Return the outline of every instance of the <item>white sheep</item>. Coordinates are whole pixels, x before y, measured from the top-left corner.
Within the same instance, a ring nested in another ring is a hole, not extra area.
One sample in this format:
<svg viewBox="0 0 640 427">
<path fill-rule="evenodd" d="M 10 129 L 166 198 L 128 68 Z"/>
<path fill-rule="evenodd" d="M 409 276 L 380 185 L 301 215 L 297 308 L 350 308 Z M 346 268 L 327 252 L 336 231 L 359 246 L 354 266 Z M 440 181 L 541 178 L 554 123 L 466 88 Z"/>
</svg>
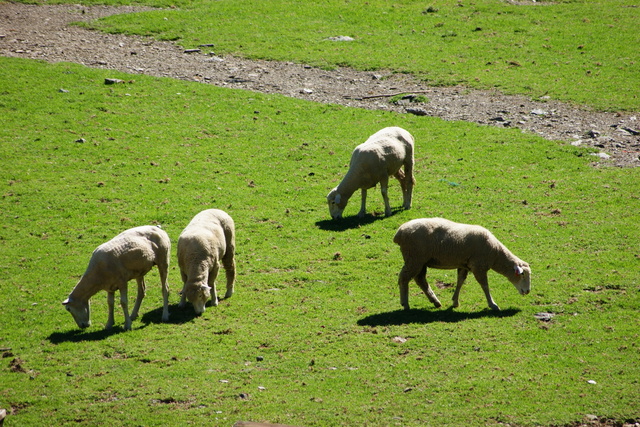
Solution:
<svg viewBox="0 0 640 427">
<path fill-rule="evenodd" d="M 114 323 L 114 303 L 115 291 L 119 290 L 121 307 L 124 313 L 125 322 L 124 329 L 130 331 L 132 322 L 137 318 L 139 309 L 146 292 L 144 277 L 156 264 L 160 275 L 164 302 L 162 320 L 167 322 L 169 317 L 168 304 L 168 296 L 169 292 L 167 279 L 169 266 L 170 240 L 166 232 L 157 226 L 141 226 L 126 230 L 107 242 L 100 245 L 93 253 L 85 272 L 66 300 L 62 303 L 81 329 L 91 326 L 89 299 L 101 290 L 106 290 L 109 314 L 105 329 L 110 329 Z M 136 301 L 130 316 L 128 309 L 128 282 L 135 278 L 138 286 Z"/>
<path fill-rule="evenodd" d="M 234 291 L 234 284 L 236 276 L 235 253 L 235 228 L 233 219 L 224 211 L 216 209 L 208 209 L 197 214 L 179 236 L 177 254 L 182 280 L 184 285 L 179 306 L 184 308 L 187 298 L 192 304 L 197 315 L 202 314 L 205 310 L 205 305 L 210 297 L 214 306 L 218 306 L 218 300 L 215 282 L 220 268 L 219 264 L 221 261 L 225 269 L 227 286 L 225 298 L 231 297 Z"/>
<path fill-rule="evenodd" d="M 334 219 L 340 219 L 350 198 L 356 190 L 361 189 L 361 208 L 357 217 L 363 217 L 366 212 L 366 201 L 367 189 L 375 187 L 379 182 L 385 206 L 385 216 L 390 216 L 392 212 L 387 193 L 389 177 L 394 176 L 400 183 L 403 193 L 403 209 L 410 209 L 412 201 L 412 192 L 415 181 L 413 176 L 414 154 L 414 139 L 410 133 L 400 127 L 387 127 L 375 133 L 366 141 L 355 148 L 352 155 L 348 172 L 337 187 L 331 190 L 327 197 L 330 215 Z M 400 169 L 404 165 L 404 172 Z"/>
<path fill-rule="evenodd" d="M 400 246 L 404 261 L 404 265 L 399 274 L 398 283 L 400 291 L 400 302 L 405 310 L 409 309 L 408 296 L 408 284 L 413 278 L 435 307 L 440 307 L 441 303 L 431 289 L 426 279 L 427 268 L 444 269 L 457 269 L 457 284 L 453 297 L 453 307 L 458 307 L 460 290 L 470 270 L 483 289 L 490 309 L 501 310 L 491 297 L 488 283 L 487 272 L 493 270 L 507 278 L 523 296 L 530 292 L 531 271 L 529 265 L 514 255 L 489 231 L 481 226 L 456 223 L 442 218 L 413 219 L 400 226 L 394 237 L 394 242 Z"/>
</svg>

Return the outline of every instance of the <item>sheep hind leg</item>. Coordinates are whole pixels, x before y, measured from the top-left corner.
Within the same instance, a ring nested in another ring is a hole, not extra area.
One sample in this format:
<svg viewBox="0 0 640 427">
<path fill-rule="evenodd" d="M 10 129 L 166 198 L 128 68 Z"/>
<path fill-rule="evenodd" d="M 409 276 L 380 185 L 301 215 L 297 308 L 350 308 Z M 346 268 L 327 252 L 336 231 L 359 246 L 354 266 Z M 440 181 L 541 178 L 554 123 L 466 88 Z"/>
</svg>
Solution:
<svg viewBox="0 0 640 427">
<path fill-rule="evenodd" d="M 180 293 L 181 297 L 180 296 L 180 301 L 178 306 L 179 308 L 183 308 L 186 304 L 186 287 L 188 279 L 187 275 L 181 271 L 181 278 L 183 283 L 183 287 Z"/>
<path fill-rule="evenodd" d="M 160 266 L 160 263 L 158 266 L 161 281 L 163 300 L 163 308 L 162 321 L 166 323 L 169 319 L 169 313 L 168 306 L 169 298 L 168 275 L 168 265 Z"/>
<path fill-rule="evenodd" d="M 137 295 L 135 303 L 132 311 L 130 316 L 131 320 L 135 320 L 138 316 L 139 309 L 141 305 L 143 299 L 146 294 L 146 284 L 143 277 L 136 279 L 137 283 Z"/>
<path fill-rule="evenodd" d="M 412 172 L 412 168 L 405 165 L 405 172 L 399 169 L 394 176 L 400 183 L 403 194 L 403 209 L 408 210 L 411 208 L 412 202 L 412 193 L 413 187 L 415 183 Z"/>
<path fill-rule="evenodd" d="M 459 307 L 459 297 L 461 289 L 468 275 L 468 270 L 459 268 L 457 271 L 457 285 L 452 298 L 453 306 L 455 308 Z"/>
<path fill-rule="evenodd" d="M 407 263 L 405 263 L 400 272 L 398 278 L 398 282 L 400 297 L 400 303 L 404 310 L 409 310 L 410 308 L 408 299 L 409 297 L 409 283 L 420 271 L 420 266 L 413 266 Z"/>
<path fill-rule="evenodd" d="M 211 289 L 211 304 L 214 306 L 218 306 L 219 302 L 217 294 L 216 286 L 215 282 L 217 278 L 219 272 L 220 266 L 218 262 L 215 262 L 214 266 L 209 273 L 208 281 L 208 285 Z"/>
<path fill-rule="evenodd" d="M 226 281 L 226 292 L 224 297 L 225 299 L 230 298 L 233 294 L 234 290 L 234 286 L 236 278 L 236 266 L 234 256 L 234 250 L 230 249 L 222 260 L 223 265 L 225 269 Z"/>
<path fill-rule="evenodd" d="M 436 308 L 440 308 L 441 304 L 437 297 L 433 291 L 430 287 L 426 279 L 427 266 L 425 264 L 419 273 L 415 277 L 415 281 L 425 294 L 429 300 L 433 303 Z"/>
</svg>

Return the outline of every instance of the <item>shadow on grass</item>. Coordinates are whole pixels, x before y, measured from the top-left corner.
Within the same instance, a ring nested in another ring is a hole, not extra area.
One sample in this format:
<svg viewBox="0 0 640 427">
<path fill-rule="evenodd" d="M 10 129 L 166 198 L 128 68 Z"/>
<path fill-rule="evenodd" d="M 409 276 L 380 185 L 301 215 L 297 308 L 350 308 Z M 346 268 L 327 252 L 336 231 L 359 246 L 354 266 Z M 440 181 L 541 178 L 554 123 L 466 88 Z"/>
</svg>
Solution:
<svg viewBox="0 0 640 427">
<path fill-rule="evenodd" d="M 361 218 L 356 215 L 345 217 L 339 220 L 329 219 L 318 221 L 314 224 L 322 230 L 329 231 L 345 231 L 351 229 L 359 228 L 360 226 L 367 225 L 386 218 L 384 215 L 372 215 L 368 214 Z M 401 206 L 396 208 L 392 208 L 392 216 L 404 210 Z"/>
<path fill-rule="evenodd" d="M 125 332 L 124 327 L 124 318 L 121 316 L 120 320 L 116 317 L 116 324 L 109 330 L 102 329 L 97 331 L 88 331 L 80 329 L 75 329 L 65 332 L 55 332 L 49 335 L 48 340 L 53 344 L 57 344 L 65 342 L 99 341 L 120 333 Z M 179 308 L 177 303 L 169 306 L 170 317 L 167 323 L 172 324 L 182 324 L 192 321 L 196 315 L 190 303 L 183 308 Z M 132 322 L 132 329 L 143 329 L 153 323 L 162 323 L 162 307 L 159 307 L 144 314 Z M 119 321 L 123 322 L 120 324 L 117 323 Z"/>
<path fill-rule="evenodd" d="M 437 322 L 454 323 L 473 319 L 493 317 L 500 318 L 513 316 L 519 313 L 521 309 L 506 309 L 498 312 L 488 309 L 477 312 L 468 312 L 454 311 L 452 307 L 444 310 L 411 309 L 406 311 L 402 309 L 394 311 L 375 314 L 371 315 L 359 320 L 357 324 L 361 326 L 381 326 L 411 324 L 425 324 Z"/>
</svg>

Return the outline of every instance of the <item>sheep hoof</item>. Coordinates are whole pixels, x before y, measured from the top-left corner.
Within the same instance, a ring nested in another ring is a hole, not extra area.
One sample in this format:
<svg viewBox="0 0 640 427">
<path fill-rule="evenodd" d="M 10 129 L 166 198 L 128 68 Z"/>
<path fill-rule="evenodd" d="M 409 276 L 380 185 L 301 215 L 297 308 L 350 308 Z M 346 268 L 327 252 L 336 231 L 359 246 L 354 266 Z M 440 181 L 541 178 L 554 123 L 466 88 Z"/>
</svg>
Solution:
<svg viewBox="0 0 640 427">
<path fill-rule="evenodd" d="M 494 304 L 489 306 L 491 307 L 490 308 L 494 311 L 500 311 L 500 309 L 498 305 Z"/>
</svg>

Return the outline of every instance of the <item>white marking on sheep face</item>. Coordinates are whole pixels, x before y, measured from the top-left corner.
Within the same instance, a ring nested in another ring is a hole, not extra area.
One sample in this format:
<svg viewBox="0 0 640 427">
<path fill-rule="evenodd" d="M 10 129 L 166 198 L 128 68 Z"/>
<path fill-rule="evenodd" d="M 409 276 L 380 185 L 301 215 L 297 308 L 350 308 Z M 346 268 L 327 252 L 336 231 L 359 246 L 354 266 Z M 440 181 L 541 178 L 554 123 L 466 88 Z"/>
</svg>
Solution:
<svg viewBox="0 0 640 427">
<path fill-rule="evenodd" d="M 330 214 L 333 219 L 341 219 L 343 211 L 345 206 L 341 204 L 341 195 L 338 193 L 336 187 L 327 195 L 327 200 Z"/>
<path fill-rule="evenodd" d="M 511 281 L 521 295 L 526 295 L 530 292 L 531 282 L 531 271 L 528 265 L 523 266 L 515 265 L 514 268 L 514 275 Z"/>
<path fill-rule="evenodd" d="M 193 304 L 194 310 L 197 315 L 201 315 L 205 311 L 205 307 L 206 303 L 211 297 L 211 287 L 204 285 L 195 285 L 197 286 L 189 287 L 186 291 L 186 296 L 188 300 Z"/>
<path fill-rule="evenodd" d="M 79 327 L 84 329 L 91 325 L 90 316 L 90 306 L 89 301 L 79 301 L 68 298 L 62 302 L 65 308 L 72 316 Z"/>
</svg>

